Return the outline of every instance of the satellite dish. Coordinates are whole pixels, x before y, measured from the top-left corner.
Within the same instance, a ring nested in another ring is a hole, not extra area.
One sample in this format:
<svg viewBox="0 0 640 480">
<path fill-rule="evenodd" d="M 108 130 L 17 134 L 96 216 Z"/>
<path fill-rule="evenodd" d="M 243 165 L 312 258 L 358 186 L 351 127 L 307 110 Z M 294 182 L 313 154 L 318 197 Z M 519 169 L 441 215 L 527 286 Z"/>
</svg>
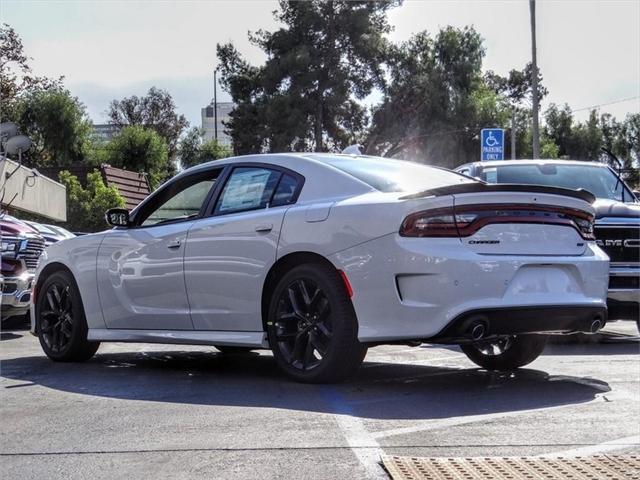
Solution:
<svg viewBox="0 0 640 480">
<path fill-rule="evenodd" d="M 31 147 L 32 143 L 31 139 L 24 135 L 18 135 L 12 137 L 6 141 L 5 146 L 5 153 L 12 155 L 20 154 L 27 151 Z"/>
<path fill-rule="evenodd" d="M 5 122 L 0 124 L 0 138 L 7 139 L 16 135 L 18 131 L 18 125 L 12 122 Z"/>
</svg>

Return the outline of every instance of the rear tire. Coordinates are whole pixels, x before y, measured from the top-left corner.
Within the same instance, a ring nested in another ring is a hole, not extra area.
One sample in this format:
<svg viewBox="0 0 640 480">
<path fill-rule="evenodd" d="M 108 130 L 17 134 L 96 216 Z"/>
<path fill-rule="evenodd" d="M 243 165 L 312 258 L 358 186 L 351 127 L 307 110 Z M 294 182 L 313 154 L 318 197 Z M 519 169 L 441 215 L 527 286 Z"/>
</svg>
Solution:
<svg viewBox="0 0 640 480">
<path fill-rule="evenodd" d="M 87 340 L 88 328 L 80 295 L 74 279 L 71 274 L 65 271 L 59 271 L 48 277 L 39 290 L 36 305 L 36 326 L 39 340 L 44 352 L 51 360 L 63 362 L 81 362 L 90 359 L 99 348 L 100 342 L 91 342 Z"/>
<path fill-rule="evenodd" d="M 354 374 L 362 362 L 368 349 L 358 341 L 358 325 L 356 315 L 342 279 L 336 269 L 329 265 L 319 264 L 304 264 L 294 268 L 284 275 L 275 288 L 270 304 L 268 313 L 267 330 L 270 346 L 277 364 L 286 374 L 297 381 L 311 383 L 329 383 L 341 381 Z"/>
<path fill-rule="evenodd" d="M 461 345 L 460 346 L 462 350 L 470 360 L 479 366 L 488 370 L 506 371 L 510 371 L 526 365 L 534 361 L 544 350 L 546 343 L 547 337 L 543 335 L 520 335 L 514 336 L 502 337 L 494 341 L 484 341 Z"/>
</svg>

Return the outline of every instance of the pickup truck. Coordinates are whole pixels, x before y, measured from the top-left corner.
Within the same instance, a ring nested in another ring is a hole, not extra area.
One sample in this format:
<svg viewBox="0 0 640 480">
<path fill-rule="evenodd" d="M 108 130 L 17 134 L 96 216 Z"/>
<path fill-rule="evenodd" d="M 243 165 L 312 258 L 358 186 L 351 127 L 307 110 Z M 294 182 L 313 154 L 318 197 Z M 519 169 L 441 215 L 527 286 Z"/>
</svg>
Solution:
<svg viewBox="0 0 640 480">
<path fill-rule="evenodd" d="M 606 164 L 593 162 L 558 160 L 509 160 L 505 161 L 483 161 L 463 165 L 454 169 L 459 173 L 491 183 L 532 184 L 588 190 L 597 197 L 593 205 L 596 210 L 596 218 L 594 230 L 597 244 L 610 256 L 610 277 L 607 303 L 610 319 L 625 319 L 637 321 L 640 332 L 640 203 L 636 195 L 616 172 Z"/>
<path fill-rule="evenodd" d="M 3 322 L 9 318 L 23 315 L 28 312 L 31 298 L 33 279 L 38 260 L 45 247 L 45 240 L 32 228 L 23 222 L 15 220 L 8 216 L 1 216 L 0 221 L 1 262 L 0 281 L 2 295 L 1 310 L 1 318 Z"/>
</svg>

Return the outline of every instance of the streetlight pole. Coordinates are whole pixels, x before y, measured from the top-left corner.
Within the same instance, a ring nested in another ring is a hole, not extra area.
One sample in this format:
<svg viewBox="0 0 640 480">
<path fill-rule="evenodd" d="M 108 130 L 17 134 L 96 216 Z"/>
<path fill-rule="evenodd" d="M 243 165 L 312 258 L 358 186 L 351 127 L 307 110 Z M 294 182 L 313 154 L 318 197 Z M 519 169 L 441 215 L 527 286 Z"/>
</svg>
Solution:
<svg viewBox="0 0 640 480">
<path fill-rule="evenodd" d="M 218 140 L 218 132 L 217 109 L 217 66 L 214 70 L 214 136 L 217 143 Z"/>
<path fill-rule="evenodd" d="M 537 57 L 536 36 L 535 7 L 535 0 L 529 0 L 531 28 L 532 50 L 532 70 L 531 74 L 532 86 L 532 135 L 533 143 L 532 147 L 533 153 L 533 158 L 536 159 L 540 157 L 539 132 L 539 118 L 538 79 Z"/>
</svg>

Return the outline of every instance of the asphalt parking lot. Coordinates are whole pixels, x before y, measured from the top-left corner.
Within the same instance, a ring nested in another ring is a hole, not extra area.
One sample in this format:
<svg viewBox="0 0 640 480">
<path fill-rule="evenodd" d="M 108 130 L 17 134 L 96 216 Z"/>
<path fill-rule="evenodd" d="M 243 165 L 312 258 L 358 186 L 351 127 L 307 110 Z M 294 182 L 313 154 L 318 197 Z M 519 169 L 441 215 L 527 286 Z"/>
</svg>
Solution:
<svg viewBox="0 0 640 480">
<path fill-rule="evenodd" d="M 3 331 L 0 347 L 2 435 L 0 439 L 0 478 L 79 478 L 387 478 L 379 464 L 380 454 L 430 456 L 588 455 L 598 453 L 640 453 L 640 347 L 633 322 L 614 322 L 599 343 L 552 343 L 531 366 L 512 374 L 489 373 L 476 368 L 457 348 L 388 346 L 371 349 L 357 377 L 346 384 L 317 386 L 292 383 L 278 371 L 268 351 L 246 355 L 222 355 L 212 348 L 132 344 L 105 344 L 87 364 L 54 364 L 44 357 L 36 338 L 23 330 Z"/>
</svg>

